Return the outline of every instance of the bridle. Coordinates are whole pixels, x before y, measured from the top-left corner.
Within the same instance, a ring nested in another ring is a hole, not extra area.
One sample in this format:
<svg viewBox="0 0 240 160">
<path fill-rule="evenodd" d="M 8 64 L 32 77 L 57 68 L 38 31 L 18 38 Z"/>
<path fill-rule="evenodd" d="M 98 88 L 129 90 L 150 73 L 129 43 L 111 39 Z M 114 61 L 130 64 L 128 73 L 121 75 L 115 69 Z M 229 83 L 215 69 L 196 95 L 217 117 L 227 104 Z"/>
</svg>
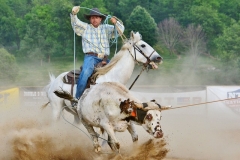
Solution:
<svg viewBox="0 0 240 160">
<path fill-rule="evenodd" d="M 150 58 L 153 54 L 153 53 L 157 51 L 153 50 L 152 52 L 149 56 L 145 56 L 147 55 L 135 44 L 139 42 L 140 41 L 138 41 L 133 44 L 134 52 L 134 58 L 133 55 L 132 56 L 131 52 L 128 48 L 128 50 L 130 54 L 136 62 L 138 62 L 136 58 L 136 51 L 137 51 L 143 55 L 147 60 L 147 62 L 142 64 L 145 66 L 146 66 L 152 62 L 150 59 Z M 130 44 L 132 43 L 130 42 L 129 42 Z"/>
<path fill-rule="evenodd" d="M 154 49 L 151 54 L 149 56 L 145 56 L 147 55 L 136 45 L 137 42 L 133 44 L 135 59 L 134 57 L 135 61 L 137 61 L 136 58 L 136 50 L 142 54 L 147 60 L 148 61 L 144 64 L 149 64 L 151 62 L 150 58 L 154 52 L 156 52 Z"/>
</svg>

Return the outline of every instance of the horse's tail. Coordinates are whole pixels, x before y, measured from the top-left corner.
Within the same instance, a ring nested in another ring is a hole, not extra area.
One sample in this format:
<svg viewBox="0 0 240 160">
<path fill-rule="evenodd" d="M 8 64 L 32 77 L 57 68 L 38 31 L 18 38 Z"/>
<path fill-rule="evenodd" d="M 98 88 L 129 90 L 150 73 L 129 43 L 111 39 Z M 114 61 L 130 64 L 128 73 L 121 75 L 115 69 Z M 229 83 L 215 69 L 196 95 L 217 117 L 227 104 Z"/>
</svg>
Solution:
<svg viewBox="0 0 240 160">
<path fill-rule="evenodd" d="M 51 87 L 55 80 L 56 79 L 54 75 L 50 73 L 49 74 L 50 80 L 49 84 L 44 87 L 44 90 L 46 93 L 48 97 L 48 91 L 50 87 Z"/>
<path fill-rule="evenodd" d="M 54 82 L 56 78 L 55 77 L 52 73 L 49 73 L 50 82 L 46 87 L 47 91 Z"/>
<path fill-rule="evenodd" d="M 46 93 L 46 94 L 48 98 L 48 91 L 52 84 L 54 83 L 55 77 L 53 74 L 49 73 L 50 80 L 49 84 L 44 87 L 43 89 Z M 41 108 L 42 110 L 47 107 L 47 105 L 51 102 L 48 101 L 47 103 L 41 106 Z"/>
</svg>

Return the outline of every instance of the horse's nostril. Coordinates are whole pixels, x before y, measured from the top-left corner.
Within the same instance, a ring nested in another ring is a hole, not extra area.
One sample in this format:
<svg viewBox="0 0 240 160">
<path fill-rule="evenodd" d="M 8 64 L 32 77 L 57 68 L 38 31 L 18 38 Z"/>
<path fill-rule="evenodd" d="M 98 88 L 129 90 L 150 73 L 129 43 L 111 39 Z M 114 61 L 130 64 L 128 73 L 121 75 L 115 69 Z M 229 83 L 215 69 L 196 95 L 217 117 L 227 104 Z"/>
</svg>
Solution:
<svg viewBox="0 0 240 160">
<path fill-rule="evenodd" d="M 157 57 L 156 60 L 158 61 L 160 61 L 164 58 L 160 57 Z"/>
</svg>

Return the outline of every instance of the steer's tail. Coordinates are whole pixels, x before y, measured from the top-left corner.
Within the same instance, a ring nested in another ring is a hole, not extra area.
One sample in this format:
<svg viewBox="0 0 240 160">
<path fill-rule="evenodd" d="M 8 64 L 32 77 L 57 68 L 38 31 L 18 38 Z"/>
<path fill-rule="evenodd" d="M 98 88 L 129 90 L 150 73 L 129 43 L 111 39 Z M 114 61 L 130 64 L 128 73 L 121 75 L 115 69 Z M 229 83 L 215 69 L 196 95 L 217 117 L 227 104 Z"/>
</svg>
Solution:
<svg viewBox="0 0 240 160">
<path fill-rule="evenodd" d="M 63 90 L 58 90 L 54 91 L 55 95 L 59 97 L 70 101 L 74 103 L 78 103 L 78 101 L 76 101 L 72 95 L 70 93 Z"/>
</svg>

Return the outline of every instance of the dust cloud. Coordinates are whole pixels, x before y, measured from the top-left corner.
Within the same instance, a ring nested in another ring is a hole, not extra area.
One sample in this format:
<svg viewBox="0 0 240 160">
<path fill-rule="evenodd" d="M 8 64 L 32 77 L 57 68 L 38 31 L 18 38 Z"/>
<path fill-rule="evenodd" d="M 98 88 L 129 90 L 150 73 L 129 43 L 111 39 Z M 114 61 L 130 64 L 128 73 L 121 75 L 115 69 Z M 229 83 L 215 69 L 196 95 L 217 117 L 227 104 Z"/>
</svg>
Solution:
<svg viewBox="0 0 240 160">
<path fill-rule="evenodd" d="M 119 160 L 131 160 L 135 159 L 144 160 L 210 160 L 226 160 L 224 159 L 236 160 L 240 160 L 240 115 L 232 111 L 221 103 L 216 103 L 208 105 L 203 105 L 180 109 L 172 110 L 162 111 L 162 120 L 161 124 L 164 135 L 164 139 L 154 139 L 145 132 L 141 126 L 135 126 L 139 135 L 139 141 L 134 143 L 132 142 L 130 134 L 126 132 L 116 134 L 121 146 L 120 153 L 113 153 L 106 144 L 102 146 L 102 152 L 97 154 L 94 151 L 92 143 L 82 124 L 78 129 L 62 119 L 58 122 L 52 122 L 52 112 L 50 106 L 43 110 L 38 106 L 33 106 L 29 107 L 23 106 L 13 109 L 5 110 L 0 112 L 0 160 L 29 160 L 42 159 L 46 160 L 50 159 L 57 160 L 104 160 L 108 159 Z M 198 78 L 197 73 L 190 72 L 188 67 L 179 68 L 175 66 L 175 68 L 168 71 L 149 71 L 149 73 L 144 72 L 133 87 L 132 91 L 136 91 L 138 85 L 197 85 L 206 83 L 205 77 Z M 140 68 L 136 68 L 127 86 L 130 86 L 134 79 L 139 74 Z M 137 90 L 143 92 L 150 92 L 154 89 L 155 92 L 163 92 L 160 88 L 153 88 L 149 89 L 145 90 Z M 65 113 L 67 119 L 72 123 L 72 116 Z"/>
<path fill-rule="evenodd" d="M 71 125 L 66 121 L 72 122 L 72 117 L 69 113 L 64 113 L 64 116 L 67 121 L 62 118 L 59 122 L 52 122 L 50 105 L 42 111 L 39 106 L 26 107 L 22 106 L 18 108 L 6 110 L 0 112 L 0 142 L 1 140 L 0 149 L 0 160 L 29 160 L 42 159 L 46 160 L 50 159 L 59 160 L 88 160 L 95 159 L 99 160 L 112 159 L 118 160 L 125 159 L 129 160 L 136 159 L 163 159 L 166 155 L 168 151 L 165 140 L 163 139 L 156 140 L 151 138 L 140 126 L 136 126 L 139 133 L 139 142 L 133 143 L 130 134 L 125 132 L 123 133 L 116 133 L 121 145 L 120 153 L 113 152 L 106 144 L 102 146 L 102 152 L 97 154 L 94 151 L 92 143 L 85 129 L 82 125 L 78 126 L 79 130 Z"/>
<path fill-rule="evenodd" d="M 166 111 L 163 111 L 162 116 L 162 128 L 164 128 L 165 136 L 166 140 L 168 143 L 169 151 L 166 159 L 179 159 L 184 160 L 188 159 L 201 160 L 223 160 L 227 159 L 236 160 L 240 159 L 240 154 L 239 150 L 240 146 L 240 115 L 235 113 L 221 103 L 214 103 L 216 104 L 201 105 L 193 107 Z"/>
<path fill-rule="evenodd" d="M 237 113 L 223 103 L 219 102 L 217 103 L 207 104 L 178 109 L 162 111 L 162 120 L 161 124 L 165 140 L 167 144 L 168 152 L 164 160 L 227 160 L 225 159 L 234 160 L 240 160 L 240 112 Z M 207 85 L 216 85 L 221 84 L 215 76 L 215 74 L 222 73 L 219 69 L 210 64 L 207 64 L 199 60 L 195 70 L 187 65 L 189 63 L 189 59 L 185 59 L 184 64 L 178 64 L 167 70 L 161 70 L 161 64 L 159 67 L 160 71 L 151 70 L 148 72 L 143 72 L 131 90 L 137 92 L 142 92 L 146 93 L 146 98 L 148 93 L 182 93 L 183 98 L 185 96 L 184 92 L 191 91 L 198 91 L 198 88 L 205 89 Z M 130 86 L 141 70 L 139 66 L 133 74 L 127 86 Z M 226 84 L 235 84 L 230 75 L 234 74 L 234 72 L 223 73 L 230 76 L 223 77 L 226 78 Z M 204 71 L 209 74 L 200 74 Z"/>
</svg>

